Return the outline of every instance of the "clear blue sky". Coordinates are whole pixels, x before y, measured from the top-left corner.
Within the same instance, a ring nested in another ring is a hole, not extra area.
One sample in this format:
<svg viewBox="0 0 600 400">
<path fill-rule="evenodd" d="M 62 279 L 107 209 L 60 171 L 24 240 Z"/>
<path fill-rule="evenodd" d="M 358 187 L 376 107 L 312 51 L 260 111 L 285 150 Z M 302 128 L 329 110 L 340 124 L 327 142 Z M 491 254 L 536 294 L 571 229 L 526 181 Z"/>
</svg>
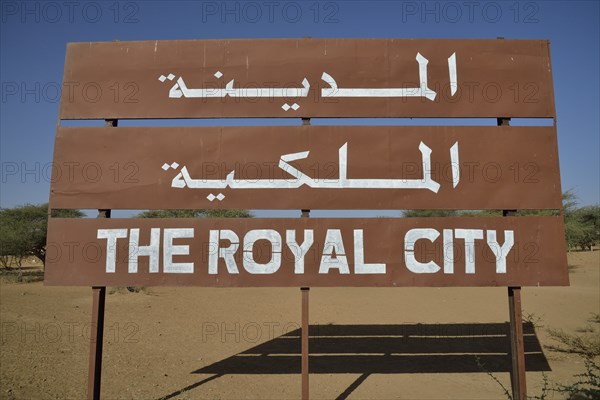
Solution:
<svg viewBox="0 0 600 400">
<path fill-rule="evenodd" d="M 0 58 L 2 91 L 0 119 L 2 178 L 0 196 L 0 207 L 47 202 L 49 193 L 49 172 L 59 105 L 57 92 L 62 80 L 66 43 L 84 41 L 244 38 L 293 38 L 309 36 L 320 38 L 486 38 L 550 39 L 557 113 L 560 161 L 563 190 L 573 189 L 584 205 L 600 202 L 600 124 L 599 1 L 484 1 L 432 2 L 410 1 L 257 1 L 253 2 L 191 1 L 9 1 L 1 0 Z M 267 122 L 254 120 L 243 124 Z M 381 211 L 367 215 L 382 215 Z"/>
</svg>

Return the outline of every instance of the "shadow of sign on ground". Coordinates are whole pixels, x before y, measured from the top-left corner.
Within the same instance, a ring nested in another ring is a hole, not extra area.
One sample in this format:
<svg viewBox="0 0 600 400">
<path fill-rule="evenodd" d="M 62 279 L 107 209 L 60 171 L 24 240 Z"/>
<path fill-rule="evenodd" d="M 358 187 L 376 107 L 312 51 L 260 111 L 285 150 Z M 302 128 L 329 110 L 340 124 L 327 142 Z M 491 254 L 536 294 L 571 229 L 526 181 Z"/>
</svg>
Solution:
<svg viewBox="0 0 600 400">
<path fill-rule="evenodd" d="M 339 399 L 345 398 L 372 374 L 509 372 L 511 368 L 509 323 L 464 323 L 460 324 L 346 325 L 311 325 L 309 330 L 310 374 L 363 374 L 340 395 Z M 240 353 L 194 371 L 193 374 L 215 374 L 161 398 L 170 399 L 226 374 L 299 374 L 301 365 L 301 355 L 300 328 L 260 344 Z M 551 371 L 532 323 L 523 323 L 526 371 Z"/>
</svg>

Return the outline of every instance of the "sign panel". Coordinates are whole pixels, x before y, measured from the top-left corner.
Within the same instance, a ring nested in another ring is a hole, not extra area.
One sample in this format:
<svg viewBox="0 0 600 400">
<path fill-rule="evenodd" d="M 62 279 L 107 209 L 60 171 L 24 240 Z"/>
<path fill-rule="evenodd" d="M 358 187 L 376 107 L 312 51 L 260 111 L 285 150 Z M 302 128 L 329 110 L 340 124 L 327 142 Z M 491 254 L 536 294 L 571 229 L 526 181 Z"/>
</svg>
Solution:
<svg viewBox="0 0 600 400">
<path fill-rule="evenodd" d="M 45 283 L 52 285 L 124 286 L 242 286 L 265 287 L 294 286 L 505 286 L 568 285 L 562 217 L 526 217 L 466 218 L 318 219 L 50 219 L 46 260 Z"/>
<path fill-rule="evenodd" d="M 560 209 L 561 192 L 555 127 L 465 127 L 297 126 L 291 127 L 94 128 L 59 128 L 56 142 L 50 204 L 54 208 L 165 209 L 169 208 L 230 209 L 480 209 Z"/>
<path fill-rule="evenodd" d="M 367 39 L 253 39 L 243 40 L 148 41 L 140 42 L 76 43 L 68 44 L 60 109 L 60 119 L 193 118 L 234 117 L 555 117 L 555 110 L 548 41 L 518 40 Z"/>
</svg>

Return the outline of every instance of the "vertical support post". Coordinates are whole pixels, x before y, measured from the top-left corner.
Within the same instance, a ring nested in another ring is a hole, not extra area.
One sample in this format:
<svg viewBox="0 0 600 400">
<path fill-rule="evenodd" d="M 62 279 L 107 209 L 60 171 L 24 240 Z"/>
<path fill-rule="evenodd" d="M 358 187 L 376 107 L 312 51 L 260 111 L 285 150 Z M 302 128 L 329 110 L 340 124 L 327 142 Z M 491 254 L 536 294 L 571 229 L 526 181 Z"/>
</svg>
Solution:
<svg viewBox="0 0 600 400">
<path fill-rule="evenodd" d="M 103 338 L 105 301 L 106 287 L 92 287 L 93 294 L 92 321 L 90 339 L 89 376 L 88 374 L 88 389 L 87 391 L 89 400 L 96 400 L 100 399 L 101 378 L 102 360 Z"/>
<path fill-rule="evenodd" d="M 521 287 L 508 287 L 509 312 L 510 316 L 510 330 L 511 352 L 511 380 L 512 396 L 513 400 L 524 400 L 527 398 L 526 383 L 526 372 L 524 346 L 521 294 Z M 497 126 L 509 126 L 510 122 L 510 118 L 497 118 Z M 503 216 L 512 216 L 516 215 L 516 210 L 503 210 Z"/>
<path fill-rule="evenodd" d="M 93 299 L 92 310 L 92 319 L 90 339 L 90 353 L 89 360 L 88 381 L 87 396 L 88 400 L 100 400 L 102 363 L 105 305 L 106 287 L 100 286 L 92 286 Z M 99 209 L 97 218 L 111 218 L 111 209 Z M 112 120 L 105 120 L 105 127 L 117 127 L 119 121 L 114 119 Z"/>
<path fill-rule="evenodd" d="M 302 299 L 301 318 L 301 396 L 302 400 L 309 400 L 309 293 L 310 287 L 302 287 L 301 290 Z M 301 218 L 310 218 L 310 210 L 306 209 L 301 209 Z M 302 118 L 302 126 L 310 126 L 310 118 Z"/>
<path fill-rule="evenodd" d="M 301 317 L 302 321 L 301 336 L 301 357 L 302 391 L 302 400 L 309 400 L 309 292 L 310 288 L 306 287 L 301 287 L 302 299 L 302 313 Z"/>
<path fill-rule="evenodd" d="M 526 385 L 526 376 L 523 331 L 521 297 L 521 287 L 508 287 L 509 308 L 510 316 L 511 355 L 512 363 L 511 379 L 512 389 L 512 396 L 513 400 L 524 400 L 527 398 Z"/>
</svg>

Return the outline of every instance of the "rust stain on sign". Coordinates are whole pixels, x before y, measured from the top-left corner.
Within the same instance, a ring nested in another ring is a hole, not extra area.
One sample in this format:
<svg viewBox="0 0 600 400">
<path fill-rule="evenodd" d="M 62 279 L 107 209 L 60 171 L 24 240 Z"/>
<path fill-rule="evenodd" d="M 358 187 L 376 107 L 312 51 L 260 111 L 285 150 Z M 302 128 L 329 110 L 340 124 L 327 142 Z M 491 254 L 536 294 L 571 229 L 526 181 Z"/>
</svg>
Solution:
<svg viewBox="0 0 600 400">
<path fill-rule="evenodd" d="M 46 261 L 45 283 L 51 285 L 130 286 L 292 286 L 305 287 L 328 286 L 513 286 L 568 285 L 562 217 L 494 218 L 467 218 L 328 219 L 50 219 Z"/>
<path fill-rule="evenodd" d="M 67 51 L 60 111 L 60 119 L 190 118 L 242 117 L 555 117 L 554 100 L 548 41 L 530 40 L 355 39 L 252 39 L 248 40 L 214 40 L 70 43 Z"/>
<path fill-rule="evenodd" d="M 561 208 L 561 192 L 555 127 L 366 127 L 298 126 L 291 127 L 95 128 L 59 128 L 56 141 L 50 204 L 52 208 L 164 209 L 175 208 L 229 209 L 234 208 L 265 209 L 404 209 L 408 208 L 469 209 L 555 209 Z"/>
</svg>

